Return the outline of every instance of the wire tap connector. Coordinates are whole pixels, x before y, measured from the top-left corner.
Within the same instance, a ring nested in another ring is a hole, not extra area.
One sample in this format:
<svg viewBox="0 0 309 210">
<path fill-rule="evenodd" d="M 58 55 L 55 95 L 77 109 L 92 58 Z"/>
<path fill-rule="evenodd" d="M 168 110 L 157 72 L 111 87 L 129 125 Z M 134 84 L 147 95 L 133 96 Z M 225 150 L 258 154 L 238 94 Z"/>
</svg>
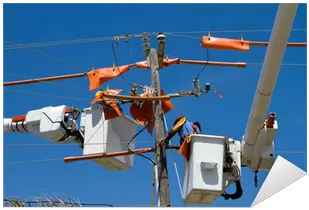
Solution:
<svg viewBox="0 0 309 210">
<path fill-rule="evenodd" d="M 196 97 L 200 97 L 201 93 L 207 93 L 209 92 L 211 87 L 209 83 L 206 83 L 205 85 L 205 89 L 202 89 L 200 85 L 200 81 L 198 79 L 194 79 L 193 81 L 194 87 L 194 94 Z"/>
</svg>

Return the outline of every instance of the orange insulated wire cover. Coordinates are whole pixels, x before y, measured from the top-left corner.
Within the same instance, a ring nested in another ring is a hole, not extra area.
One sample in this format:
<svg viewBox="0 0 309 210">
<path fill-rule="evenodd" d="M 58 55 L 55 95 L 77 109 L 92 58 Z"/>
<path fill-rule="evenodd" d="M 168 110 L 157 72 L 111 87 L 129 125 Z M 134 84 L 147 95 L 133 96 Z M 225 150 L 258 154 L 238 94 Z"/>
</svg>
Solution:
<svg viewBox="0 0 309 210">
<path fill-rule="evenodd" d="M 102 105 L 102 106 L 106 121 L 107 120 L 112 119 L 117 117 L 122 116 L 122 114 L 117 103 L 117 102 L 105 97 L 102 97 L 102 94 L 106 94 L 117 95 L 123 90 L 119 89 L 113 89 L 115 90 L 111 90 L 97 91 L 95 99 L 90 103 L 93 104 L 97 104 L 100 99 L 104 100 L 99 103 Z"/>
<path fill-rule="evenodd" d="M 154 119 L 153 113 L 154 113 L 153 107 L 153 103 L 151 102 L 146 102 L 141 105 L 141 106 L 138 104 L 133 102 L 132 104 L 131 102 L 130 112 L 131 116 L 141 125 L 144 126 L 148 123 L 149 123 L 148 128 L 148 133 L 152 135 L 152 131 L 154 126 L 153 118 Z M 161 102 L 162 104 L 162 108 L 164 112 L 165 113 L 166 113 L 173 109 L 173 106 L 170 100 L 165 100 Z M 152 94 L 148 92 L 149 93 L 144 93 L 139 96 L 146 97 L 150 97 L 153 95 Z M 165 95 L 164 91 L 162 89 L 161 91 L 161 95 Z"/>
<path fill-rule="evenodd" d="M 224 38 L 220 38 L 208 36 L 203 36 L 201 41 L 202 43 L 202 47 L 205 48 L 219 49 L 226 50 L 232 50 L 245 51 L 249 51 L 249 49 L 250 43 L 247 41 L 231 39 Z"/>
<path fill-rule="evenodd" d="M 180 59 L 178 58 L 174 58 L 176 59 L 164 59 L 163 61 L 163 65 L 164 67 L 168 67 L 175 64 L 179 64 Z M 136 65 L 137 68 L 141 68 L 150 69 L 148 66 L 148 65 L 147 61 L 140 61 L 142 62 L 137 62 Z"/>
<path fill-rule="evenodd" d="M 129 70 L 129 65 L 125 65 L 127 66 L 112 67 L 108 68 L 102 68 L 91 71 L 87 73 L 90 84 L 89 90 L 91 91 L 100 87 L 101 85 L 110 80 L 117 77 L 126 72 Z"/>
</svg>

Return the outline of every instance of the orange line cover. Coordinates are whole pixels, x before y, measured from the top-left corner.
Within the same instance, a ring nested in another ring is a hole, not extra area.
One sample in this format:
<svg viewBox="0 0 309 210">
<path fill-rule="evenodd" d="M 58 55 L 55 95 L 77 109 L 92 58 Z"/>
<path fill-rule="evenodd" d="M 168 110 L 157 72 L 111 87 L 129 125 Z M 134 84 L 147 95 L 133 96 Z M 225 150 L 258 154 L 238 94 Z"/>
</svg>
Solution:
<svg viewBox="0 0 309 210">
<path fill-rule="evenodd" d="M 87 73 L 90 84 L 89 90 L 91 91 L 98 88 L 103 84 L 108 81 L 121 75 L 129 70 L 129 65 L 125 65 L 125 66 L 114 67 L 106 68 L 102 68 L 91 71 Z"/>
<path fill-rule="evenodd" d="M 249 41 L 245 41 L 233 39 L 221 38 L 214 37 L 208 36 L 203 36 L 202 39 L 202 47 L 205 48 L 220 49 L 229 50 L 248 51 L 249 51 L 250 44 Z"/>
<path fill-rule="evenodd" d="M 117 103 L 108 98 L 104 97 L 103 98 L 103 94 L 117 95 L 123 90 L 119 89 L 113 89 L 115 90 L 111 90 L 97 91 L 95 99 L 90 103 L 92 104 L 96 104 L 101 99 L 103 99 L 103 102 L 100 103 L 102 106 L 106 121 L 107 120 L 112 119 L 117 117 L 122 116 L 122 114 Z"/>
<path fill-rule="evenodd" d="M 131 116 L 141 125 L 144 126 L 148 123 L 149 123 L 148 128 L 148 132 L 151 136 L 152 134 L 152 133 L 154 125 L 154 116 L 153 103 L 151 102 L 147 102 L 143 103 L 141 107 L 136 104 L 135 102 L 131 103 L 130 112 Z M 165 114 L 173 109 L 173 106 L 170 100 L 166 100 L 162 101 L 162 108 L 164 112 Z M 153 95 L 150 93 L 145 93 L 140 95 L 140 96 L 145 97 L 150 97 Z M 162 89 L 161 91 L 161 95 L 165 95 L 164 91 Z"/>
<path fill-rule="evenodd" d="M 203 36 L 201 41 L 202 43 L 202 47 L 207 48 L 218 49 L 229 50 L 248 51 L 249 51 L 250 47 L 250 45 L 253 46 L 268 46 L 269 42 L 260 42 L 237 39 L 220 38 L 208 36 Z M 303 42 L 299 43 L 296 42 L 287 43 L 288 48 L 289 47 L 306 47 L 308 43 Z"/>
<path fill-rule="evenodd" d="M 180 59 L 178 58 L 174 58 L 176 59 L 163 59 L 163 65 L 164 67 L 168 67 L 175 64 L 179 64 Z M 148 62 L 146 61 L 140 61 L 142 62 L 137 62 L 136 65 L 137 68 L 142 68 L 149 69 L 148 64 Z"/>
<path fill-rule="evenodd" d="M 188 162 L 190 158 L 190 154 L 191 140 L 191 136 L 187 136 L 184 140 L 178 151 L 178 153 L 182 155 Z"/>
</svg>

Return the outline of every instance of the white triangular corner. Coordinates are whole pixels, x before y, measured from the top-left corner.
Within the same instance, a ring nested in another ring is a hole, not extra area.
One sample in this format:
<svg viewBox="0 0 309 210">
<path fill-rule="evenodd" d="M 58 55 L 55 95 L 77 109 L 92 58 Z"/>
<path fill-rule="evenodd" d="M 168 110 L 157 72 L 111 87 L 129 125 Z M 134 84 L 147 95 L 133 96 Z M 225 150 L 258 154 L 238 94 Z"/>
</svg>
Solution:
<svg viewBox="0 0 309 210">
<path fill-rule="evenodd" d="M 299 168 L 282 157 L 278 156 L 274 164 L 265 180 L 260 189 L 256 197 L 251 206 L 252 207 L 266 199 L 284 188 L 301 178 L 306 175 L 306 172 Z"/>
</svg>

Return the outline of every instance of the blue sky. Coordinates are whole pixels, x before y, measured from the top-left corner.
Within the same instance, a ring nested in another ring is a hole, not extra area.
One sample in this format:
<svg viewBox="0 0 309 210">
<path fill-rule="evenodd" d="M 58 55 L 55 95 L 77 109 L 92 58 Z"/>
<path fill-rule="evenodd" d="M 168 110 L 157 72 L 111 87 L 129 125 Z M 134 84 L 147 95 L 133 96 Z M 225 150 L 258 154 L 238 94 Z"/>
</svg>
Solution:
<svg viewBox="0 0 309 210">
<path fill-rule="evenodd" d="M 278 4 L 122 4 L 28 4 L 4 4 L 4 40 L 18 44 L 91 38 L 146 32 L 206 31 L 272 29 Z M 151 205 L 152 165 L 146 160 L 136 155 L 133 170 L 127 171 L 111 172 L 89 161 L 64 164 L 63 160 L 28 164 L 4 165 L 4 197 L 18 196 L 24 198 L 32 198 L 41 194 L 77 197 L 85 202 L 105 203 L 131 205 Z M 166 115 L 169 126 L 178 115 L 185 115 L 192 121 L 200 121 L 203 131 L 209 134 L 226 135 L 237 140 L 241 139 L 245 129 L 260 71 L 262 65 L 249 65 L 244 69 L 225 67 L 207 67 L 200 78 L 202 84 L 208 82 L 223 92 L 223 99 L 219 100 L 212 93 L 198 99 L 189 97 L 173 100 L 175 109 Z M 279 128 L 275 141 L 277 151 L 306 151 L 306 66 L 283 66 L 280 72 L 269 110 L 277 113 Z M 89 106 L 94 94 L 93 92 L 77 90 L 53 85 L 49 83 L 36 84 L 8 87 L 3 89 L 33 92 L 37 93 L 87 99 L 83 100 L 58 99 L 4 91 L 4 117 L 26 114 L 29 110 L 38 109 L 46 106 L 73 105 L 82 109 Z M 4 50 L 4 72 L 29 77 L 39 77 L 84 72 L 85 70 L 33 53 L 24 49 Z M 50 144 L 50 142 L 28 134 L 4 133 L 4 163 L 35 160 L 61 158 L 74 155 L 82 155 L 78 146 L 10 147 L 5 145 L 36 144 Z M 41 52 L 71 61 L 87 68 L 111 67 L 114 62 L 113 54 L 110 41 L 100 42 L 64 45 L 36 48 Z M 161 71 L 161 88 L 168 93 L 193 88 L 192 81 L 202 66 L 176 65 Z M 171 36 L 167 36 L 166 53 L 171 58 L 206 60 L 205 50 L 201 49 L 199 39 Z M 252 47 L 250 52 L 242 52 L 209 50 L 211 61 L 223 61 L 255 63 L 263 63 L 266 47 Z M 242 169 L 242 183 L 245 195 L 237 201 L 225 201 L 219 197 L 212 206 L 250 206 L 258 190 L 253 183 L 254 174 L 247 169 Z M 140 39 L 134 39 L 130 45 L 122 41 L 116 49 L 119 65 L 128 64 L 144 60 Z M 175 172 L 172 162 L 176 161 L 182 175 L 182 157 L 175 152 L 168 152 L 168 165 L 172 206 L 183 206 Z M 225 32 L 212 35 L 238 39 L 242 33 L 246 40 L 259 41 L 269 41 L 270 32 L 253 32 L 247 33 Z M 306 64 L 306 48 L 287 48 L 283 63 Z M 150 84 L 150 75 L 147 70 L 133 69 L 124 75 L 127 80 L 142 84 Z M 279 154 L 305 171 L 307 170 L 306 154 Z M 306 28 L 306 4 L 300 4 L 292 28 Z M 68 85 L 88 89 L 89 84 L 87 78 L 58 81 Z M 289 41 L 306 42 L 306 31 L 292 31 Z M 131 87 L 119 78 L 108 83 L 113 88 L 122 88 L 126 91 Z M 154 139 L 145 132 L 136 141 L 150 141 Z M 4 81 L 13 81 L 21 78 L 4 75 Z M 259 177 L 259 187 L 267 174 L 262 172 Z M 148 147 L 153 144 L 137 143 L 137 148 Z M 156 39 L 151 37 L 151 47 L 157 46 Z M 198 37 L 208 34 L 189 34 Z M 232 186 L 227 192 L 234 192 Z M 178 137 L 173 141 L 178 144 Z"/>
</svg>

